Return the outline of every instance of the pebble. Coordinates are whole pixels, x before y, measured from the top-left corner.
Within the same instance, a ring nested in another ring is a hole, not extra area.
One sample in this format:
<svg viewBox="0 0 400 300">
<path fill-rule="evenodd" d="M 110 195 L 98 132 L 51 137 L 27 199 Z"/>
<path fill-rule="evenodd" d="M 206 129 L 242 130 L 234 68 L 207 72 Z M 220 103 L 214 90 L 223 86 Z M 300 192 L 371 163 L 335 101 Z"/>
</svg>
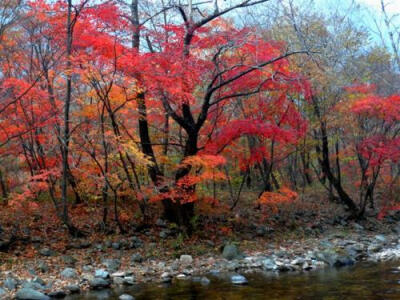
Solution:
<svg viewBox="0 0 400 300">
<path fill-rule="evenodd" d="M 231 278 L 231 282 L 236 285 L 243 285 L 248 283 L 248 281 L 244 276 L 240 275 L 232 275 Z"/>
<path fill-rule="evenodd" d="M 133 300 L 136 299 L 132 296 L 128 294 L 123 294 L 119 296 L 119 300 Z"/>
<path fill-rule="evenodd" d="M 166 272 L 162 273 L 161 277 L 161 281 L 164 283 L 168 283 L 172 281 L 172 277 L 170 273 Z"/>
</svg>

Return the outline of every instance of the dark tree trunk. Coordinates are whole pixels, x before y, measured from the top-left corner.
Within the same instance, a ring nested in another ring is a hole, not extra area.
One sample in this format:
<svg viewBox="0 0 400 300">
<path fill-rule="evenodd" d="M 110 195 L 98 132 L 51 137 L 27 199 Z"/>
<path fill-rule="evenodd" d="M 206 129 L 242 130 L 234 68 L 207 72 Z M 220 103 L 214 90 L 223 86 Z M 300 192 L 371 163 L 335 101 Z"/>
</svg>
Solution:
<svg viewBox="0 0 400 300">
<path fill-rule="evenodd" d="M 174 199 L 174 201 L 170 199 L 166 199 L 163 201 L 164 207 L 164 216 L 168 221 L 176 223 L 181 226 L 185 227 L 186 231 L 190 234 L 192 232 L 192 228 L 191 221 L 194 216 L 194 207 L 195 207 L 193 202 L 186 203 L 182 203 L 181 199 Z M 197 154 L 198 150 L 197 146 L 198 136 L 198 130 L 194 130 L 188 133 L 188 137 L 186 143 L 183 160 L 187 157 L 192 156 Z M 184 165 L 177 170 L 175 178 L 175 187 L 180 179 L 181 179 L 188 175 L 191 170 L 191 166 L 187 165 Z M 190 194 L 195 192 L 195 186 L 193 185 L 184 188 L 186 189 L 182 192 L 186 194 Z"/>
<path fill-rule="evenodd" d="M 319 138 L 321 145 L 317 143 L 316 151 L 319 156 L 318 160 L 322 170 L 324 174 L 330 183 L 335 189 L 342 203 L 348 207 L 351 212 L 352 216 L 358 216 L 359 212 L 359 209 L 353 200 L 344 189 L 342 186 L 340 178 L 335 176 L 330 165 L 329 154 L 329 144 L 326 125 L 325 121 L 321 117 L 319 107 L 316 99 L 313 99 L 314 114 L 318 117 L 320 125 L 320 134 Z"/>
<path fill-rule="evenodd" d="M 7 205 L 8 194 L 8 190 L 7 185 L 2 171 L 0 168 L 0 180 L 1 194 L 5 205 L 6 203 Z"/>
</svg>

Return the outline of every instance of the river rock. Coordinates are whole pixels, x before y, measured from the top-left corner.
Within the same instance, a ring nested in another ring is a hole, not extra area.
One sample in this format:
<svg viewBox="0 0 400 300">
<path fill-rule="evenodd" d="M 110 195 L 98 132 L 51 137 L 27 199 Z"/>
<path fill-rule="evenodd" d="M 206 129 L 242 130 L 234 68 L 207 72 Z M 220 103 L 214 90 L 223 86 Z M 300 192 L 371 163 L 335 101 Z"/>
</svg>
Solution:
<svg viewBox="0 0 400 300">
<path fill-rule="evenodd" d="M 143 258 L 141 254 L 137 253 L 133 253 L 135 254 L 132 254 L 131 259 L 131 263 L 139 263 L 143 262 Z"/>
<path fill-rule="evenodd" d="M 134 276 L 126 276 L 125 278 L 124 276 L 123 284 L 126 285 L 134 285 L 136 280 Z"/>
<path fill-rule="evenodd" d="M 60 273 L 61 277 L 68 279 L 73 279 L 78 277 L 78 274 L 76 270 L 72 268 L 66 268 Z"/>
<path fill-rule="evenodd" d="M 123 294 L 119 296 L 119 300 L 133 300 L 136 299 L 132 296 L 128 294 Z"/>
<path fill-rule="evenodd" d="M 324 239 L 325 240 L 321 240 L 319 243 L 320 246 L 324 248 L 329 248 L 333 247 L 333 243 L 331 241 Z"/>
<path fill-rule="evenodd" d="M 135 249 L 143 247 L 143 241 L 138 237 L 136 236 L 134 236 L 130 238 L 130 247 L 131 249 Z"/>
<path fill-rule="evenodd" d="M 119 250 L 121 247 L 121 243 L 119 242 L 113 242 L 111 246 L 114 250 Z"/>
<path fill-rule="evenodd" d="M 263 225 L 256 227 L 256 235 L 259 236 L 265 236 L 274 232 L 274 229 Z"/>
<path fill-rule="evenodd" d="M 170 235 L 171 235 L 171 231 L 168 229 L 164 229 L 160 231 L 159 236 L 160 238 L 165 239 Z"/>
<path fill-rule="evenodd" d="M 39 236 L 32 236 L 31 238 L 31 242 L 34 243 L 38 244 L 43 242 L 43 239 Z"/>
<path fill-rule="evenodd" d="M 74 284 L 75 285 L 70 285 L 66 286 L 66 289 L 72 294 L 80 293 L 80 288 L 79 286 Z"/>
<path fill-rule="evenodd" d="M 348 256 L 338 256 L 334 264 L 334 266 L 339 267 L 353 265 L 355 262 L 355 260 Z"/>
<path fill-rule="evenodd" d="M 161 281 L 164 283 L 170 283 L 172 281 L 172 277 L 170 273 L 166 272 L 162 273 L 161 277 Z"/>
<path fill-rule="evenodd" d="M 119 259 L 105 259 L 104 261 L 103 259 L 102 265 L 103 265 L 109 270 L 112 272 L 119 270 L 121 263 Z"/>
<path fill-rule="evenodd" d="M 361 225 L 357 223 L 353 223 L 355 224 L 353 226 L 356 231 L 364 231 L 364 227 Z"/>
<path fill-rule="evenodd" d="M 40 272 L 44 273 L 48 272 L 49 268 L 48 264 L 44 261 L 39 261 L 38 264 L 38 268 L 40 271 Z"/>
<path fill-rule="evenodd" d="M 49 257 L 50 256 L 54 256 L 56 254 L 55 251 L 52 250 L 48 248 L 43 248 L 39 250 L 39 254 L 43 256 Z"/>
<path fill-rule="evenodd" d="M 51 298 L 39 291 L 29 288 L 23 288 L 19 290 L 18 290 L 16 294 L 16 299 L 23 300 L 48 300 Z"/>
<path fill-rule="evenodd" d="M 4 298 L 7 293 L 6 290 L 5 290 L 2 288 L 0 288 L 0 300 L 3 296 Z"/>
<path fill-rule="evenodd" d="M 111 277 L 125 277 L 127 275 L 126 272 L 122 271 L 117 271 L 119 272 L 115 272 L 111 274 Z"/>
<path fill-rule="evenodd" d="M 187 276 L 186 275 L 181 273 L 182 274 L 178 274 L 176 277 L 177 279 L 182 280 L 187 278 Z"/>
<path fill-rule="evenodd" d="M 9 291 L 15 290 L 18 284 L 17 280 L 16 279 L 11 277 L 8 277 L 4 280 L 3 285 L 6 289 L 11 290 Z"/>
<path fill-rule="evenodd" d="M 110 276 L 109 272 L 105 271 L 107 270 L 102 269 L 98 269 L 96 270 L 95 271 L 95 275 L 93 275 L 97 278 L 108 279 Z"/>
<path fill-rule="evenodd" d="M 90 264 L 87 264 L 83 266 L 82 269 L 84 272 L 89 272 L 93 271 L 94 267 Z"/>
<path fill-rule="evenodd" d="M 305 259 L 300 257 L 298 257 L 294 259 L 289 263 L 292 265 L 303 265 L 305 263 Z"/>
<path fill-rule="evenodd" d="M 77 241 L 72 243 L 68 246 L 71 248 L 76 249 L 85 249 L 90 248 L 91 244 L 89 241 Z"/>
<path fill-rule="evenodd" d="M 316 253 L 316 258 L 320 261 L 322 261 L 326 263 L 331 266 L 333 266 L 334 265 L 336 261 L 338 256 L 334 251 L 330 250 L 326 250 L 321 252 Z"/>
<path fill-rule="evenodd" d="M 31 288 L 37 290 L 42 290 L 46 288 L 51 287 L 51 283 L 47 286 L 46 287 L 46 282 L 41 278 L 37 276 L 36 275 L 33 279 L 22 281 L 21 287 Z"/>
<path fill-rule="evenodd" d="M 68 255 L 64 255 L 63 257 L 62 255 L 62 259 L 65 264 L 70 267 L 74 267 L 77 261 L 77 259 L 72 256 Z"/>
<path fill-rule="evenodd" d="M 228 244 L 224 247 L 222 255 L 225 259 L 230 260 L 237 259 L 240 255 L 237 246 L 233 244 Z"/>
<path fill-rule="evenodd" d="M 160 227 L 167 227 L 167 222 L 164 220 L 159 218 L 159 219 L 156 220 L 156 225 Z"/>
<path fill-rule="evenodd" d="M 110 280 L 102 278 L 98 278 L 96 277 L 89 281 L 89 286 L 93 289 L 101 289 L 108 288 L 111 284 Z"/>
<path fill-rule="evenodd" d="M 289 264 L 289 262 L 287 263 L 283 261 L 278 261 L 277 259 L 276 263 L 278 270 L 282 272 L 286 272 L 292 270 L 293 267 Z"/>
<path fill-rule="evenodd" d="M 349 245 L 345 247 L 345 249 L 348 255 L 357 259 L 361 258 L 364 254 L 364 245 L 360 243 L 354 243 L 356 244 Z"/>
<path fill-rule="evenodd" d="M 59 291 L 54 291 L 49 293 L 48 296 L 52 298 L 60 299 L 65 298 L 67 294 L 66 293 L 66 292 L 62 290 L 57 290 Z"/>
<path fill-rule="evenodd" d="M 383 249 L 383 245 L 379 243 L 373 243 L 368 246 L 368 252 L 371 253 L 376 253 L 382 250 Z"/>
<path fill-rule="evenodd" d="M 232 275 L 231 278 L 231 282 L 236 285 L 243 285 L 248 283 L 248 281 L 244 276 L 240 275 Z"/>
<path fill-rule="evenodd" d="M 122 277 L 113 277 L 112 280 L 113 278 L 113 283 L 117 285 L 123 285 L 124 283 L 124 278 Z"/>
<path fill-rule="evenodd" d="M 190 268 L 186 268 L 182 270 L 182 273 L 188 276 L 191 276 L 193 273 L 193 269 Z"/>
<path fill-rule="evenodd" d="M 375 240 L 384 244 L 388 241 L 387 240 L 385 236 L 381 234 L 375 236 Z"/>
<path fill-rule="evenodd" d="M 306 262 L 302 265 L 302 269 L 305 271 L 309 271 L 313 269 L 313 265 L 307 262 Z"/>
<path fill-rule="evenodd" d="M 239 269 L 240 266 L 238 262 L 236 261 L 233 261 L 229 262 L 226 266 L 227 270 L 232 271 L 237 271 L 235 270 Z"/>
<path fill-rule="evenodd" d="M 200 281 L 201 284 L 204 285 L 209 285 L 210 283 L 210 281 L 207 277 L 203 276 Z"/>
<path fill-rule="evenodd" d="M 192 264 L 193 260 L 192 256 L 190 255 L 181 255 L 180 258 L 180 264 L 187 266 L 188 265 Z"/>
<path fill-rule="evenodd" d="M 24 289 L 41 290 L 45 287 L 44 286 L 36 282 L 30 281 L 24 281 L 21 286 L 23 290 Z"/>
<path fill-rule="evenodd" d="M 35 276 L 32 281 L 34 283 L 38 284 L 42 286 L 45 286 L 46 284 L 46 282 L 41 278 L 37 276 Z"/>
<path fill-rule="evenodd" d="M 266 258 L 262 260 L 262 265 L 264 270 L 271 271 L 271 270 L 274 271 L 278 269 L 278 267 L 275 260 L 272 258 Z"/>
</svg>

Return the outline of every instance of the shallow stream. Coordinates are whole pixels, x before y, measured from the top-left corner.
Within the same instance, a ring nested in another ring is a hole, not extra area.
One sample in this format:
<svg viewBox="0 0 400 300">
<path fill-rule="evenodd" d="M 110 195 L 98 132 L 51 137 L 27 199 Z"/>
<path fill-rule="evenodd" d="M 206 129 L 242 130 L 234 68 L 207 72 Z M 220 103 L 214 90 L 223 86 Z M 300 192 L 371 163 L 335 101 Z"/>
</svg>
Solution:
<svg viewBox="0 0 400 300">
<path fill-rule="evenodd" d="M 324 299 L 328 300 L 339 299 L 400 299 L 400 262 L 380 263 L 370 263 L 364 262 L 354 266 L 337 269 L 333 268 L 328 268 L 312 272 L 295 274 L 281 274 L 277 275 L 261 273 L 243 274 L 248 280 L 250 284 L 243 286 L 232 285 L 227 275 L 216 276 L 206 275 L 210 280 L 210 284 L 206 285 L 190 280 L 175 280 L 173 284 L 167 285 L 153 283 L 141 284 L 133 287 L 95 292 L 68 297 L 67 300 L 118 299 L 119 295 L 126 293 L 134 296 L 136 300 L 163 299 L 167 300 L 205 299 L 220 300 L 227 299 L 231 300 L 268 299 Z"/>
</svg>

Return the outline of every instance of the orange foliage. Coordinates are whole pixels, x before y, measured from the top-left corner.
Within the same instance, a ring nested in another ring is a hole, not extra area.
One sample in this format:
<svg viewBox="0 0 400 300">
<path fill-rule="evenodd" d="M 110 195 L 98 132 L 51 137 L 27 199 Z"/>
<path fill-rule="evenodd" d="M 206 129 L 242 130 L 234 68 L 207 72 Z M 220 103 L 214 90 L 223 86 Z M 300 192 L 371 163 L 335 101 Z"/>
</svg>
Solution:
<svg viewBox="0 0 400 300">
<path fill-rule="evenodd" d="M 259 203 L 263 205 L 267 205 L 269 207 L 274 211 L 277 211 L 279 204 L 286 203 L 290 203 L 294 201 L 298 198 L 298 194 L 294 191 L 286 187 L 281 187 L 278 191 L 274 192 L 264 192 L 260 197 L 258 200 Z"/>
</svg>

